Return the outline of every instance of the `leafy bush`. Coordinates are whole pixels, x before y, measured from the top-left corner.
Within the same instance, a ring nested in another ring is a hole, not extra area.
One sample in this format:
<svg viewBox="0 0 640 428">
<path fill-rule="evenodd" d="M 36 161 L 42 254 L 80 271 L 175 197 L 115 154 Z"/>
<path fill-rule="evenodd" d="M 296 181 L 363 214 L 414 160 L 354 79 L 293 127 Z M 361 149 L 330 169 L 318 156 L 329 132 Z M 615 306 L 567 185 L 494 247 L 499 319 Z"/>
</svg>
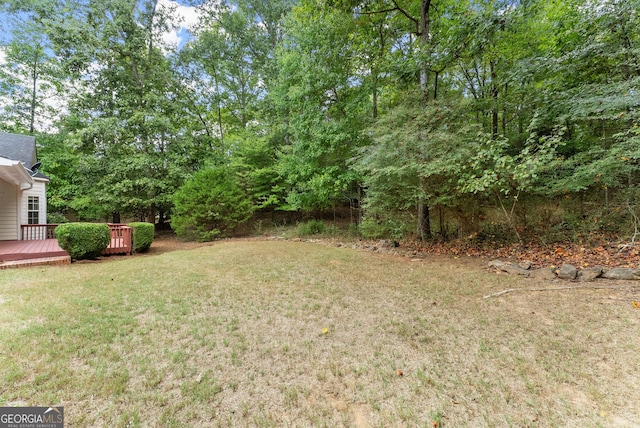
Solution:
<svg viewBox="0 0 640 428">
<path fill-rule="evenodd" d="M 511 226 L 504 222 L 492 222 L 481 223 L 480 228 L 477 234 L 473 236 L 473 240 L 478 242 L 501 243 L 509 243 L 514 242 L 514 235 Z"/>
<path fill-rule="evenodd" d="M 56 213 L 48 212 L 47 215 L 47 223 L 50 224 L 56 224 L 67 223 L 70 221 L 64 215 L 60 213 Z"/>
<path fill-rule="evenodd" d="M 173 198 L 174 206 L 171 226 L 180 237 L 202 241 L 208 241 L 224 235 L 235 228 L 239 224 L 249 219 L 253 211 L 253 206 L 249 198 L 242 189 L 236 175 L 226 168 L 221 167 L 198 172 L 177 191 Z"/>
<path fill-rule="evenodd" d="M 325 224 L 320 220 L 312 220 L 298 224 L 297 229 L 297 236 L 306 236 L 317 235 L 325 233 L 326 229 Z"/>
<path fill-rule="evenodd" d="M 370 218 L 365 218 L 360 225 L 360 229 L 361 235 L 365 238 L 385 238 L 402 239 L 408 234 L 408 228 L 406 224 L 400 221 L 389 219 L 385 221 L 376 221 Z"/>
<path fill-rule="evenodd" d="M 145 222 L 132 222 L 127 225 L 133 229 L 133 250 L 136 252 L 143 252 L 147 251 L 150 247 L 154 239 L 155 232 L 155 228 L 154 224 Z"/>
<path fill-rule="evenodd" d="M 68 252 L 72 259 L 78 260 L 96 258 L 106 249 L 110 242 L 111 236 L 109 226 L 105 224 L 85 223 L 65 223 L 56 227 L 55 232 L 58 242 L 61 248 Z"/>
</svg>

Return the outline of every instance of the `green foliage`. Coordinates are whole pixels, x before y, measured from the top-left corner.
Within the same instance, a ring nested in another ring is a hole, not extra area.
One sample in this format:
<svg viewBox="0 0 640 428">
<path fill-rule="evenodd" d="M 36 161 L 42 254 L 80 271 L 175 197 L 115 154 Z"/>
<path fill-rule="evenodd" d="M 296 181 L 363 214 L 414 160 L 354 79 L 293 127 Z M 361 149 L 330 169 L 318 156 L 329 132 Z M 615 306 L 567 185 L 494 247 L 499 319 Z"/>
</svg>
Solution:
<svg viewBox="0 0 640 428">
<path fill-rule="evenodd" d="M 249 136 L 245 137 L 234 136 L 234 155 L 231 162 L 232 168 L 236 170 L 246 184 L 246 190 L 257 209 L 280 209 L 284 203 L 285 196 L 281 186 L 282 178 L 278 172 L 275 165 L 276 152 L 273 141 L 270 141 L 263 137 Z"/>
<path fill-rule="evenodd" d="M 350 223 L 348 227 L 348 236 L 351 238 L 355 238 L 361 236 L 361 235 L 358 224 L 354 223 Z"/>
<path fill-rule="evenodd" d="M 555 137 L 530 138 L 524 148 L 513 154 L 514 150 L 506 138 L 492 138 L 487 135 L 479 134 L 474 146 L 472 159 L 468 163 L 462 164 L 457 172 L 460 192 L 481 193 L 498 193 L 506 195 L 519 191 L 526 191 L 534 193 L 543 173 L 555 167 L 556 154 L 557 146 L 562 145 L 561 131 Z"/>
<path fill-rule="evenodd" d="M 143 222 L 132 222 L 127 225 L 133 229 L 133 248 L 134 252 L 143 252 L 147 251 L 150 247 L 154 239 L 155 233 L 155 225 L 151 223 Z"/>
<path fill-rule="evenodd" d="M 101 219 L 117 214 L 151 218 L 170 209 L 171 195 L 200 161 L 201 150 L 186 131 L 184 112 L 179 110 L 184 104 L 176 100 L 181 85 L 163 49 L 170 49 L 158 38 L 167 28 L 172 16 L 172 8 L 155 8 L 155 2 L 144 0 L 132 5 L 127 0 L 115 0 L 107 2 L 91 2 L 82 8 L 69 8 L 68 4 L 59 6 L 59 13 L 66 18 L 51 22 L 47 20 L 47 33 L 53 42 L 53 50 L 67 70 L 65 78 L 73 82 L 74 94 L 68 98 L 68 113 L 58 125 L 60 142 L 54 142 L 67 147 L 43 151 L 49 160 L 72 158 L 62 165 L 57 165 L 51 170 L 61 175 L 64 188 L 54 189 L 54 203 L 60 207 L 65 203 L 82 218 Z M 74 172 L 67 176 L 65 165 Z"/>
<path fill-rule="evenodd" d="M 284 46 L 296 46 L 296 49 L 282 49 L 278 58 L 279 77 L 276 85 L 270 94 L 284 127 L 285 141 L 278 153 L 277 168 L 287 187 L 287 202 L 290 208 L 304 210 L 325 209 L 347 200 L 359 180 L 358 172 L 348 167 L 348 162 L 355 154 L 358 147 L 364 145 L 368 139 L 362 132 L 366 123 L 367 107 L 369 103 L 369 91 L 366 87 L 351 84 L 352 70 L 356 66 L 350 34 L 355 29 L 352 15 L 330 8 L 319 8 L 315 2 L 302 2 L 292 10 L 286 22 L 287 34 Z"/>
<path fill-rule="evenodd" d="M 433 101 L 425 105 L 416 91 L 408 91 L 399 103 L 392 105 L 370 130 L 374 142 L 368 147 L 362 149 L 353 166 L 361 172 L 366 190 L 363 206 L 365 222 L 361 229 L 364 235 L 379 237 L 389 232 L 395 238 L 409 230 L 407 220 L 420 202 L 424 201 L 430 205 L 457 206 L 463 203 L 464 197 L 458 190 L 457 180 L 465 162 L 473 158 L 473 136 L 478 126 L 467 124 L 466 112 L 468 105 L 464 100 L 450 100 L 446 102 Z"/>
<path fill-rule="evenodd" d="M 105 224 L 87 223 L 67 223 L 57 226 L 55 232 L 57 240 L 61 248 L 68 252 L 72 259 L 79 260 L 96 258 L 106 249 L 110 242 L 111 236 L 109 226 Z"/>
<path fill-rule="evenodd" d="M 388 218 L 385 220 L 377 220 L 371 217 L 368 217 L 363 220 L 359 226 L 360 233 L 365 238 L 371 239 L 380 238 L 388 238 L 401 239 L 406 238 L 409 228 L 407 224 L 397 219 L 397 217 L 393 218 Z"/>
<path fill-rule="evenodd" d="M 180 237 L 190 239 L 196 239 L 200 241 L 207 241 L 224 236 L 231 231 L 239 224 L 250 218 L 254 208 L 250 199 L 243 190 L 235 173 L 230 169 L 223 167 L 219 167 L 198 172 L 177 191 L 173 199 L 174 206 L 172 220 L 172 227 Z"/>
<path fill-rule="evenodd" d="M 44 134 L 37 137 L 38 151 L 38 159 L 42 162 L 41 171 L 51 179 L 47 186 L 47 204 L 49 212 L 54 211 L 66 214 L 70 212 L 77 198 L 81 198 L 80 180 L 78 172 L 79 156 L 71 138 L 67 140 L 61 135 Z M 61 223 L 64 221 L 52 220 L 48 223 Z"/>
<path fill-rule="evenodd" d="M 527 228 L 527 204 L 575 198 L 592 205 L 636 206 L 640 189 L 640 31 L 639 0 L 550 2 L 545 0 L 463 2 L 451 0 L 421 1 L 294 0 L 202 2 L 194 37 L 178 47 L 168 46 L 161 36 L 175 30 L 176 10 L 151 0 L 87 2 L 80 9 L 71 1 L 14 0 L 0 4 L 13 34 L 1 48 L 5 60 L 0 66 L 0 98 L 12 100 L 0 109 L 0 130 L 25 133 L 42 130 L 38 140 L 43 172 L 51 177 L 48 205 L 52 210 L 84 219 L 103 219 L 120 214 L 140 218 L 166 218 L 184 181 L 206 166 L 226 165 L 251 206 L 263 211 L 296 210 L 304 214 L 357 201 L 363 212 L 362 232 L 369 236 L 397 236 L 413 229 L 423 239 L 438 229 L 427 216 L 438 211 L 440 226 L 459 223 L 461 230 L 478 232 L 477 210 L 499 210 L 515 235 Z M 224 231 L 213 224 L 184 227 L 200 239 L 211 239 Z M 582 203 L 563 211 L 572 226 L 584 215 Z M 62 107 L 54 113 L 48 100 L 54 96 Z"/>
<path fill-rule="evenodd" d="M 7 38 L 9 42 L 0 46 L 3 59 L 0 63 L 0 98 L 11 102 L 4 102 L 0 112 L 0 131 L 33 134 L 37 131 L 45 131 L 50 125 L 51 118 L 56 118 L 62 113 L 51 106 L 62 102 L 62 95 L 60 65 L 58 59 L 53 55 L 51 41 L 45 34 L 46 30 L 43 19 L 53 20 L 57 18 L 54 8 L 50 4 L 37 2 L 31 8 L 28 1 L 23 3 L 24 7 L 18 2 L 14 5 L 9 5 L 9 2 L 0 2 L 0 13 L 5 8 L 19 12 L 12 15 L 2 13 L 2 19 L 12 31 L 12 35 Z"/>
<path fill-rule="evenodd" d="M 56 212 L 47 212 L 47 220 L 46 220 L 48 224 L 55 224 L 68 223 L 69 221 L 64 215 Z"/>
<path fill-rule="evenodd" d="M 296 230 L 296 234 L 302 237 L 307 236 L 320 235 L 326 233 L 327 229 L 323 221 L 319 220 L 310 220 L 305 222 L 299 223 Z"/>
</svg>

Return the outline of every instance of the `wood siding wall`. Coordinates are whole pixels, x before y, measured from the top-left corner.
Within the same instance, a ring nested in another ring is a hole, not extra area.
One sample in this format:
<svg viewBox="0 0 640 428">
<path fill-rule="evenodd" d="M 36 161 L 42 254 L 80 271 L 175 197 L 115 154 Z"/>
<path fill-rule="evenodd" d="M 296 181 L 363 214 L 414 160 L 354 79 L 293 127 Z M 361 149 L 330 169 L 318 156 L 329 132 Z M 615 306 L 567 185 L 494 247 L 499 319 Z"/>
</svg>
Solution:
<svg viewBox="0 0 640 428">
<path fill-rule="evenodd" d="M 19 239 L 18 234 L 19 225 L 18 218 L 18 212 L 17 208 L 18 204 L 18 186 L 0 180 L 0 240 L 14 240 Z"/>
<path fill-rule="evenodd" d="M 35 178 L 31 189 L 25 190 L 22 192 L 20 204 L 20 217 L 19 215 L 20 224 L 27 224 L 28 220 L 28 196 L 35 196 L 39 197 L 39 224 L 47 224 L 47 217 L 46 219 L 47 212 L 46 189 L 46 183 L 43 181 Z"/>
</svg>

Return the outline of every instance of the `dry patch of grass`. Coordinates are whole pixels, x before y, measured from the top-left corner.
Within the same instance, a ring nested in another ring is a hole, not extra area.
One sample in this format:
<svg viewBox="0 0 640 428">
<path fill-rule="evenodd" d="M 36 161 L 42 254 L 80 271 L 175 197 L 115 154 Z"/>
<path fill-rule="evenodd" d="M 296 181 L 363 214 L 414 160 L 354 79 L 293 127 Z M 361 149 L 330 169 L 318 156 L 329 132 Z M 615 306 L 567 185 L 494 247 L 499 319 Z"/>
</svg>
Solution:
<svg viewBox="0 0 640 428">
<path fill-rule="evenodd" d="M 443 426 L 636 426 L 640 417 L 640 387 L 636 370 L 640 365 L 640 313 L 619 290 L 575 290 L 509 294 L 491 299 L 481 297 L 504 288 L 545 286 L 520 277 L 495 275 L 450 259 L 416 261 L 300 242 L 241 241 L 108 262 L 3 271 L 0 280 L 0 404 L 64 405 L 68 426 L 152 426 L 173 427 L 246 426 L 432 426 L 435 419 Z"/>
</svg>

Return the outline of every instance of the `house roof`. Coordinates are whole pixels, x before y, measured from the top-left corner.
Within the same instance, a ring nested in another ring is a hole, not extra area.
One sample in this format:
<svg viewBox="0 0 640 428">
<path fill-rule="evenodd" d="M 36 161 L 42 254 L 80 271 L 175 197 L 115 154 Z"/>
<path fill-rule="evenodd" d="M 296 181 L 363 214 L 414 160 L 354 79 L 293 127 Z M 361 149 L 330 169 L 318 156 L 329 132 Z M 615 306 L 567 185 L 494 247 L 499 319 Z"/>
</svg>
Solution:
<svg viewBox="0 0 640 428">
<path fill-rule="evenodd" d="M 37 162 L 36 144 L 35 137 L 31 136 L 22 135 L 0 132 L 0 156 L 5 158 L 22 162 L 28 169 Z"/>
<path fill-rule="evenodd" d="M 37 156 L 36 141 L 35 137 L 31 136 L 15 134 L 0 132 L 0 157 L 7 159 L 21 162 L 28 170 L 31 176 L 48 180 L 50 178 L 39 171 L 31 171 L 31 167 L 37 163 Z"/>
</svg>

